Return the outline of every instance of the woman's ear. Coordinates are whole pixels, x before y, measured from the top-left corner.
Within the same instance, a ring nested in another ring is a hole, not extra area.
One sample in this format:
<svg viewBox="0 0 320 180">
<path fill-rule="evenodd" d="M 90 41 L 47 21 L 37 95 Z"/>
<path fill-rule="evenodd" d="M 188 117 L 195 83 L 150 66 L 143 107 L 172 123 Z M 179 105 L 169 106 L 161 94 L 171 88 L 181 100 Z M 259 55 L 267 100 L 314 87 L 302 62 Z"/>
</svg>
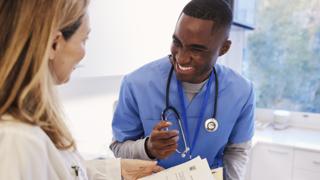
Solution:
<svg viewBox="0 0 320 180">
<path fill-rule="evenodd" d="M 227 53 L 231 46 L 232 42 L 229 40 L 228 39 L 220 49 L 219 56 L 221 56 Z"/>
<path fill-rule="evenodd" d="M 57 53 L 58 55 L 60 48 L 61 50 L 62 43 L 64 39 L 62 33 L 59 31 L 58 31 L 54 34 L 54 38 L 49 51 L 49 60 L 53 60 L 57 57 Z"/>
</svg>

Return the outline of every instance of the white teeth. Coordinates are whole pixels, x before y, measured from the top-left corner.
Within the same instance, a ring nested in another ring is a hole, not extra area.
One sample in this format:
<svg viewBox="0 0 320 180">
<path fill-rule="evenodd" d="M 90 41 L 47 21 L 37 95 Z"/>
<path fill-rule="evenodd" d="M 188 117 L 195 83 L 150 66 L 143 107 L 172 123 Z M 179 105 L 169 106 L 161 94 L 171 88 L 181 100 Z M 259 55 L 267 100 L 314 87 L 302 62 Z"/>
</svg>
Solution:
<svg viewBox="0 0 320 180">
<path fill-rule="evenodd" d="M 178 64 L 179 68 L 180 69 L 186 71 L 184 70 L 189 70 L 194 68 L 192 67 L 183 67 Z"/>
</svg>

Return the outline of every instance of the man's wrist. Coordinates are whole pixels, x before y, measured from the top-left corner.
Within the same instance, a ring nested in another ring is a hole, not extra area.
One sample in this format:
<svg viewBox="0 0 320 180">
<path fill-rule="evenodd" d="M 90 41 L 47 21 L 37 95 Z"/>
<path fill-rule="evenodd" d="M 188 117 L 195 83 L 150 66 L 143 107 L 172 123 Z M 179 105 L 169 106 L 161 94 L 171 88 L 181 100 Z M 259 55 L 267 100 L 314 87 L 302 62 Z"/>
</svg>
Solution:
<svg viewBox="0 0 320 180">
<path fill-rule="evenodd" d="M 147 137 L 145 141 L 145 149 L 147 156 L 151 159 L 156 159 L 152 154 L 152 153 L 148 145 L 149 139 L 149 137 Z"/>
</svg>

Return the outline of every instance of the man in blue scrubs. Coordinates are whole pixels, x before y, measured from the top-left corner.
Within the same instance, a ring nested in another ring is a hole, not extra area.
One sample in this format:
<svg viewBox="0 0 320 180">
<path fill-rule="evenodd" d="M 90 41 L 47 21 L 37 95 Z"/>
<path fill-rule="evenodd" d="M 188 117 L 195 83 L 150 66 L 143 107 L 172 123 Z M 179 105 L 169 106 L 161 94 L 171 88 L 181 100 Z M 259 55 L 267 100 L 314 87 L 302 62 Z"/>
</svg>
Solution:
<svg viewBox="0 0 320 180">
<path fill-rule="evenodd" d="M 147 160 L 158 160 L 158 165 L 168 168 L 185 162 L 192 158 L 199 156 L 207 159 L 211 169 L 221 166 L 227 166 L 228 179 L 243 179 L 254 132 L 254 88 L 252 83 L 230 68 L 216 63 L 218 57 L 224 55 L 229 49 L 232 43 L 228 39 L 232 21 L 232 12 L 228 4 L 222 0 L 193 0 L 186 5 L 179 18 L 172 37 L 171 54 L 145 65 L 126 76 L 122 83 L 118 102 L 112 123 L 114 139 L 110 147 L 116 157 L 127 158 L 137 158 Z M 180 127 L 176 116 L 171 109 L 165 115 L 168 121 L 161 121 L 162 112 L 166 107 L 166 90 L 170 69 L 174 68 L 170 80 L 168 106 L 174 107 L 180 116 L 183 132 Z M 204 123 L 213 116 L 216 107 L 215 127 L 213 132 L 207 130 Z M 186 144 L 190 148 L 184 156 L 180 152 L 186 151 L 182 133 L 186 136 Z M 216 70 L 216 76 L 213 69 L 213 66 Z M 215 91 L 218 84 L 218 92 Z M 168 131 L 163 130 L 168 127 Z M 215 99 L 217 103 L 215 108 Z"/>
</svg>

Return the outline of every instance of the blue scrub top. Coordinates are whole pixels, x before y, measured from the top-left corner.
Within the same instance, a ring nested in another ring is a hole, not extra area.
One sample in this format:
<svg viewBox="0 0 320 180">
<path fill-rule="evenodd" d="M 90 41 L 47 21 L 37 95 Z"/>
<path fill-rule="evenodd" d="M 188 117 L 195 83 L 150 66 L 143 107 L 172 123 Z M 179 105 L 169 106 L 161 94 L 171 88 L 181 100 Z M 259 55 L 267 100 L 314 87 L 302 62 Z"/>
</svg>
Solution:
<svg viewBox="0 0 320 180">
<path fill-rule="evenodd" d="M 217 63 L 215 66 L 217 72 L 219 84 L 216 119 L 218 122 L 218 129 L 213 132 L 209 132 L 205 129 L 204 124 L 207 119 L 212 118 L 214 110 L 215 82 L 215 77 L 213 80 L 208 101 L 205 110 L 204 117 L 192 155 L 193 158 L 199 156 L 207 159 L 211 169 L 219 167 L 218 159 L 221 155 L 227 142 L 236 143 L 241 143 L 249 141 L 254 136 L 254 111 L 255 107 L 254 96 L 254 88 L 251 82 L 233 70 Z M 166 86 L 171 64 L 168 56 L 163 58 L 149 63 L 129 74 L 125 77 L 122 83 L 117 106 L 114 115 L 112 125 L 114 138 L 121 142 L 128 140 L 136 140 L 149 136 L 153 129 L 154 125 L 161 121 L 161 113 L 166 107 Z M 183 95 L 188 123 L 190 142 L 192 145 L 194 135 L 208 83 L 208 80 L 203 88 L 195 97 L 191 103 L 183 90 Z M 180 115 L 182 126 L 184 127 L 176 77 L 173 71 L 169 92 L 169 106 L 175 107 Z M 183 163 L 189 160 L 190 151 L 188 151 L 187 156 L 183 159 L 180 154 L 176 152 L 165 160 L 159 160 L 158 165 L 167 168 Z M 167 119 L 173 124 L 168 128 L 179 130 L 178 151 L 183 152 L 185 148 L 179 124 L 174 114 L 170 114 Z"/>
</svg>

